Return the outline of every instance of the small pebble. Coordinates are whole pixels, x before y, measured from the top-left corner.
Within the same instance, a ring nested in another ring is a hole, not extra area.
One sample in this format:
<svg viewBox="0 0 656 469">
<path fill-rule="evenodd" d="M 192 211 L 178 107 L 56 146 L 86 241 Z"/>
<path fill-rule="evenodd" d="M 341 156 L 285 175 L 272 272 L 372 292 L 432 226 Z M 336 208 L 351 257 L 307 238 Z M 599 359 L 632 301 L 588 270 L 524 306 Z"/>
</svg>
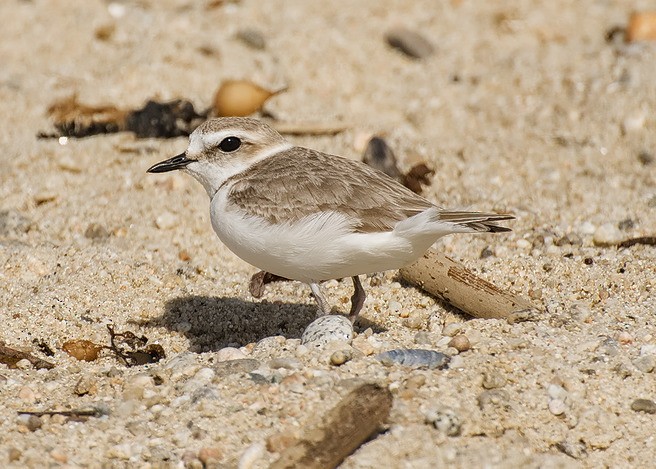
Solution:
<svg viewBox="0 0 656 469">
<path fill-rule="evenodd" d="M 128 400 L 134 399 L 135 400 L 142 400 L 146 388 L 154 386 L 153 378 L 150 375 L 143 373 L 131 377 L 126 381 L 123 387 L 123 399 Z"/>
<path fill-rule="evenodd" d="M 110 235 L 109 231 L 102 225 L 98 223 L 90 223 L 87 227 L 84 233 L 84 236 L 89 239 L 99 240 L 108 238 Z"/>
<path fill-rule="evenodd" d="M 494 371 L 488 371 L 483 374 L 483 379 L 482 384 L 483 388 L 488 389 L 495 389 L 504 387 L 507 383 L 506 379 L 501 373 Z"/>
<path fill-rule="evenodd" d="M 415 314 L 414 314 L 409 317 L 403 320 L 403 325 L 408 328 L 411 329 L 415 330 L 422 329 L 424 326 L 424 321 L 419 315 Z"/>
<path fill-rule="evenodd" d="M 274 369 L 280 369 L 297 370 L 303 367 L 302 363 L 298 360 L 293 358 L 275 358 L 268 362 L 269 368 Z"/>
<path fill-rule="evenodd" d="M 425 331 L 420 331 L 415 334 L 414 339 L 414 343 L 420 345 L 431 345 L 432 341 L 431 334 Z"/>
<path fill-rule="evenodd" d="M 239 373 L 248 373 L 259 368 L 261 364 L 260 362 L 251 358 L 244 358 L 240 360 L 230 360 L 217 363 L 214 367 L 214 371 L 218 377 L 230 376 Z"/>
<path fill-rule="evenodd" d="M 532 243 L 529 241 L 525 239 L 520 239 L 516 241 L 516 246 L 520 249 L 529 249 L 532 247 Z"/>
<path fill-rule="evenodd" d="M 24 386 L 19 390 L 18 395 L 19 399 L 20 399 L 26 404 L 33 404 L 36 402 L 37 398 L 35 392 L 28 386 Z"/>
<path fill-rule="evenodd" d="M 60 448 L 55 448 L 50 452 L 50 456 L 57 462 L 61 464 L 66 464 L 68 461 L 68 457 L 66 453 Z"/>
<path fill-rule="evenodd" d="M 389 309 L 394 312 L 399 313 L 397 312 L 401 311 L 402 307 L 401 303 L 397 301 L 391 301 L 389 304 Z"/>
<path fill-rule="evenodd" d="M 206 467 L 210 465 L 215 465 L 221 460 L 223 456 L 223 452 L 220 448 L 216 447 L 202 447 L 198 454 L 198 458 L 203 464 Z"/>
<path fill-rule="evenodd" d="M 501 389 L 494 389 L 481 392 L 477 398 L 478 405 L 481 410 L 484 410 L 488 408 L 495 408 L 502 407 L 504 408 L 508 406 L 510 401 L 510 397 L 509 393 L 505 390 Z"/>
<path fill-rule="evenodd" d="M 631 409 L 637 412 L 643 412 L 651 414 L 656 414 L 656 404 L 653 400 L 647 399 L 635 399 L 631 405 Z"/>
<path fill-rule="evenodd" d="M 557 384 L 551 383 L 547 388 L 547 393 L 550 399 L 558 399 L 565 400 L 568 396 L 568 392 L 561 386 Z"/>
<path fill-rule="evenodd" d="M 644 373 L 649 373 L 653 372 L 656 368 L 656 357 L 652 355 L 645 355 L 637 358 L 633 361 L 633 365 L 640 371 Z"/>
<path fill-rule="evenodd" d="M 646 344 L 640 347 L 640 356 L 642 356 L 651 355 L 656 356 L 656 344 Z"/>
<path fill-rule="evenodd" d="M 550 401 L 549 402 L 548 407 L 550 412 L 554 415 L 558 416 L 563 414 L 566 410 L 566 405 L 562 400 L 558 399 L 554 399 Z"/>
<path fill-rule="evenodd" d="M 584 235 L 593 235 L 595 232 L 597 228 L 594 224 L 588 221 L 586 221 L 580 226 L 579 231 Z"/>
<path fill-rule="evenodd" d="M 464 369 L 465 367 L 465 360 L 461 355 L 457 355 L 452 357 L 449 363 L 449 368 L 452 369 Z"/>
<path fill-rule="evenodd" d="M 385 38 L 388 44 L 394 48 L 399 50 L 411 58 L 420 59 L 428 57 L 434 53 L 434 47 L 426 38 L 416 32 L 409 29 L 399 27 L 390 30 L 386 33 Z"/>
<path fill-rule="evenodd" d="M 353 351 L 346 349 L 344 350 L 339 350 L 332 353 L 330 357 L 330 364 L 335 366 L 339 366 L 349 361 L 353 358 Z"/>
<path fill-rule="evenodd" d="M 32 369 L 33 367 L 32 363 L 28 360 L 24 358 L 16 362 L 15 366 L 17 369 L 26 370 Z"/>
<path fill-rule="evenodd" d="M 263 34 L 259 30 L 252 28 L 244 28 L 237 31 L 235 37 L 246 45 L 254 49 L 259 50 L 264 50 L 266 46 L 266 42 Z"/>
<path fill-rule="evenodd" d="M 607 337 L 602 341 L 596 351 L 601 354 L 609 357 L 613 357 L 617 355 L 620 351 L 619 345 L 617 341 L 613 338 Z"/>
<path fill-rule="evenodd" d="M 41 418 L 35 415 L 21 414 L 19 416 L 18 423 L 26 427 L 29 431 L 33 432 L 41 428 L 42 424 Z"/>
<path fill-rule="evenodd" d="M 93 395 L 97 393 L 98 387 L 97 381 L 94 377 L 90 375 L 86 375 L 81 377 L 76 384 L 74 388 L 74 393 L 79 396 L 87 395 L 88 394 Z"/>
<path fill-rule="evenodd" d="M 301 336 L 301 344 L 319 348 L 333 341 L 343 341 L 350 344 L 353 338 L 353 326 L 347 317 L 340 315 L 325 315 L 318 318 L 308 325 Z"/>
<path fill-rule="evenodd" d="M 425 385 L 426 381 L 426 375 L 417 373 L 408 377 L 405 381 L 405 388 L 415 390 L 420 388 Z"/>
<path fill-rule="evenodd" d="M 454 348 L 459 352 L 463 352 L 469 350 L 471 346 L 470 342 L 467 336 L 463 334 L 458 334 L 451 339 L 447 345 Z"/>
<path fill-rule="evenodd" d="M 237 465 L 237 469 L 251 469 L 255 464 L 258 460 L 262 458 L 266 449 L 265 444 L 261 442 L 251 444 L 247 449 L 246 449 L 240 458 Z"/>
<path fill-rule="evenodd" d="M 616 244 L 622 239 L 622 234 L 615 224 L 611 223 L 605 223 L 596 229 L 593 236 L 593 243 L 598 246 L 606 246 Z"/>
<path fill-rule="evenodd" d="M 644 126 L 646 119 L 645 113 L 641 111 L 626 117 L 622 122 L 621 126 L 621 130 L 624 135 L 641 130 Z"/>
<path fill-rule="evenodd" d="M 461 434 L 462 427 L 462 423 L 461 419 L 454 409 L 447 407 L 443 407 L 438 409 L 429 411 L 427 412 L 425 417 L 427 423 L 433 424 L 436 429 L 448 436 L 457 436 Z"/>
<path fill-rule="evenodd" d="M 156 217 L 155 223 L 156 227 L 160 229 L 165 230 L 171 229 L 178 225 L 178 220 L 177 216 L 172 213 L 168 211 L 165 211 Z"/>
<path fill-rule="evenodd" d="M 234 360 L 245 359 L 246 355 L 240 350 L 236 348 L 232 347 L 226 347 L 217 351 L 215 357 L 218 362 L 229 361 Z"/>
<path fill-rule="evenodd" d="M 441 333 L 445 336 L 453 337 L 461 331 L 463 327 L 463 323 L 456 322 L 454 323 L 447 324 L 443 329 Z"/>
<path fill-rule="evenodd" d="M 652 164 L 655 160 L 656 159 L 653 154 L 647 151 L 642 151 L 638 153 L 638 159 L 640 163 L 646 166 Z"/>
<path fill-rule="evenodd" d="M 16 448 L 15 447 L 11 447 L 8 451 L 8 461 L 10 462 L 14 462 L 19 461 L 22 456 L 22 452 Z"/>
<path fill-rule="evenodd" d="M 582 459 L 587 456 L 587 452 L 585 442 L 580 440 L 573 441 L 565 440 L 557 443 L 556 448 L 565 454 L 575 459 Z"/>
</svg>

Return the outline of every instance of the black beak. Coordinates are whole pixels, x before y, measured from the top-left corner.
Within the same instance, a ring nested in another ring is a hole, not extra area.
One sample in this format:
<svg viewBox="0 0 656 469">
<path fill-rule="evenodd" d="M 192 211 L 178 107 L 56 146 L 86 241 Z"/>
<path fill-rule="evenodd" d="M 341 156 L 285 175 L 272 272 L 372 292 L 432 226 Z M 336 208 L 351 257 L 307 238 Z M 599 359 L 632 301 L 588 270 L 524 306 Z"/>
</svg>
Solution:
<svg viewBox="0 0 656 469">
<path fill-rule="evenodd" d="M 190 163 L 195 161 L 195 160 L 187 158 L 184 153 L 182 153 L 176 156 L 158 163 L 150 167 L 147 171 L 149 173 L 160 173 L 167 172 L 184 168 Z"/>
</svg>

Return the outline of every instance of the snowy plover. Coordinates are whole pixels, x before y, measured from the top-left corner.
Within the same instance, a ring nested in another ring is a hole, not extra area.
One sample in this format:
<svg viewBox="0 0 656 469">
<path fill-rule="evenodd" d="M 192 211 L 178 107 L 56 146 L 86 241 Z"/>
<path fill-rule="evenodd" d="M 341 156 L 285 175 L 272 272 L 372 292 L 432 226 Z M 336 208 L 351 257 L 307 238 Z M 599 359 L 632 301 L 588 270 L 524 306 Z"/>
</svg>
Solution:
<svg viewBox="0 0 656 469">
<path fill-rule="evenodd" d="M 380 172 L 360 162 L 293 145 L 266 124 L 250 118 L 221 118 L 206 121 L 191 134 L 188 148 L 181 154 L 152 166 L 147 172 L 158 173 L 181 169 L 202 183 L 209 196 L 211 223 L 220 240 L 239 257 L 262 270 L 290 279 L 307 283 L 322 312 L 328 313 L 330 308 L 319 287 L 320 281 L 351 276 L 355 290 L 351 300 L 350 319 L 354 320 L 362 307 L 366 296 L 357 275 L 401 268 L 419 258 L 438 238 L 451 233 L 496 232 L 511 231 L 495 222 L 515 218 L 508 214 L 502 214 L 443 210 Z"/>
</svg>

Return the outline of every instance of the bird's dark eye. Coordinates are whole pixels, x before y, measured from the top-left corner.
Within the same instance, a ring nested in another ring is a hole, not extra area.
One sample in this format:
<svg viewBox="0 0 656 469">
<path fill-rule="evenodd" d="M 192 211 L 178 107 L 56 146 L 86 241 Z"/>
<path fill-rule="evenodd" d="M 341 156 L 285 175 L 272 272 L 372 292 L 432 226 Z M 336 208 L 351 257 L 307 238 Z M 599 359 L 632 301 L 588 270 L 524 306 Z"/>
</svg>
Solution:
<svg viewBox="0 0 656 469">
<path fill-rule="evenodd" d="M 222 140 L 219 145 L 219 149 L 224 152 L 232 152 L 238 149 L 241 145 L 241 141 L 238 137 L 230 136 Z"/>
</svg>

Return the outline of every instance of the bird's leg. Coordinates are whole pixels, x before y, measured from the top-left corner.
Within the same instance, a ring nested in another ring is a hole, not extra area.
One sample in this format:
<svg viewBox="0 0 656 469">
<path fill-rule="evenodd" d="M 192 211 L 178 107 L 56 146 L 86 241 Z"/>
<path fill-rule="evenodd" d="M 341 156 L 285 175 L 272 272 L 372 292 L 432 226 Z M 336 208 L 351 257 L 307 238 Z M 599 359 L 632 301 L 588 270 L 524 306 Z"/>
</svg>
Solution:
<svg viewBox="0 0 656 469">
<path fill-rule="evenodd" d="M 319 283 L 309 283 L 314 298 L 318 305 L 322 314 L 323 315 L 331 313 L 331 308 L 327 301 L 323 295 L 318 284 Z"/>
<path fill-rule="evenodd" d="M 351 309 L 349 314 L 349 318 L 353 324 L 356 319 L 364 304 L 366 298 L 366 294 L 362 286 L 358 276 L 353 276 L 352 279 L 354 287 L 354 292 L 351 298 Z"/>
</svg>

